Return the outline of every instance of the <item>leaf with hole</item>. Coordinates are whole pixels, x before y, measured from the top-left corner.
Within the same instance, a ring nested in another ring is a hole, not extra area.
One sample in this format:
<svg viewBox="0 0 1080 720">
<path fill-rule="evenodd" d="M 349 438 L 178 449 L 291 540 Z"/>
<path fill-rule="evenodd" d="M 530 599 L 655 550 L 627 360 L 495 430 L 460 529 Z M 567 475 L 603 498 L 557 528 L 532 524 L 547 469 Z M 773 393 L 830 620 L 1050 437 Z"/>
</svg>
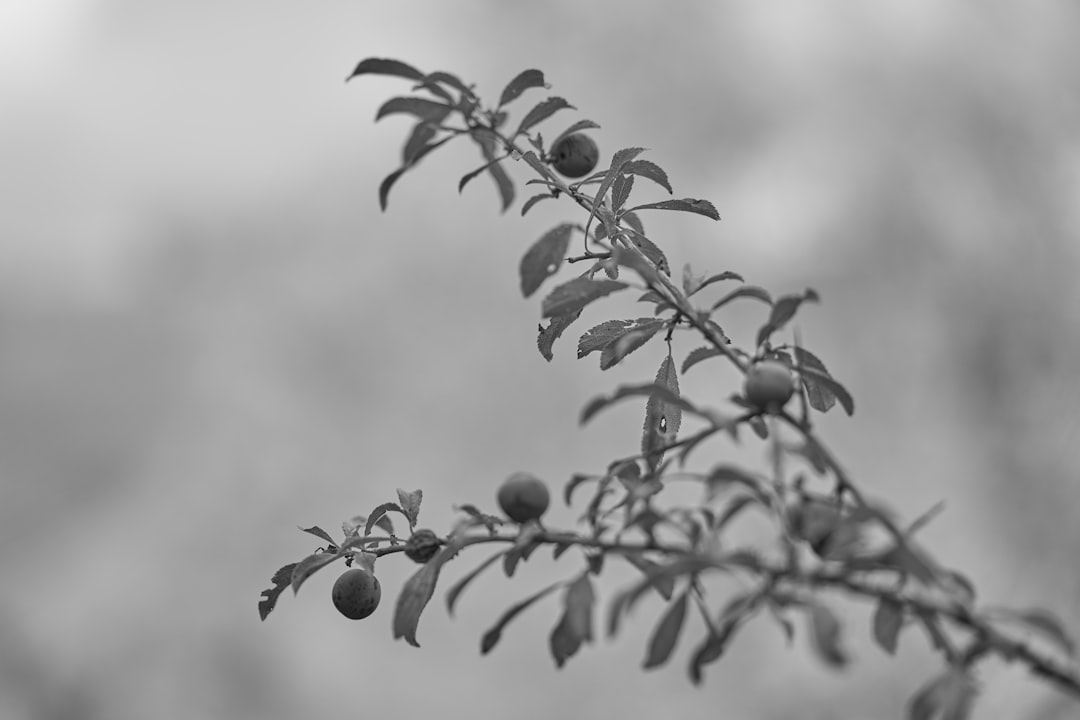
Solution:
<svg viewBox="0 0 1080 720">
<path fill-rule="evenodd" d="M 641 448 L 648 464 L 655 470 L 663 459 L 663 448 L 676 438 L 681 424 L 682 412 L 687 402 L 681 400 L 680 395 L 677 371 L 672 357 L 669 353 L 663 360 L 655 378 L 654 385 L 666 388 L 669 395 L 674 396 L 677 401 L 673 402 L 665 399 L 657 394 L 651 394 L 647 402 L 642 437 Z"/>
<path fill-rule="evenodd" d="M 565 258 L 574 228 L 571 223 L 563 223 L 550 230 L 532 245 L 522 258 L 519 269 L 521 290 L 524 296 L 528 297 L 535 293 L 546 279 L 557 272 Z"/>
</svg>

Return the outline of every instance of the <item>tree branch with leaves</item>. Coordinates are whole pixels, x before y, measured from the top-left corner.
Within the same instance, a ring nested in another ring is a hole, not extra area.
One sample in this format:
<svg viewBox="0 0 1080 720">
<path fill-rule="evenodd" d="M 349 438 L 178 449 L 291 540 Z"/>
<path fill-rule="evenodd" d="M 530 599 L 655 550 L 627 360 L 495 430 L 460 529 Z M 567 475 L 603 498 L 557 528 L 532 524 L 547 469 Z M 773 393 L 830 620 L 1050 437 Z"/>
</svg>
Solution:
<svg viewBox="0 0 1080 720">
<path fill-rule="evenodd" d="M 517 189 L 505 166 L 525 165 L 539 191 L 521 204 L 522 216 L 541 201 L 568 198 L 585 214 L 582 222 L 561 222 L 532 244 L 518 266 L 522 294 L 528 299 L 566 266 L 585 263 L 585 271 L 552 287 L 542 301 L 537 349 L 550 362 L 555 343 L 590 304 L 617 293 L 636 290 L 649 315 L 608 320 L 586 330 L 577 341 L 578 359 L 597 353 L 602 371 L 647 345 L 661 348 L 661 363 L 652 381 L 626 385 L 588 401 L 579 417 L 582 424 L 618 402 L 645 402 L 640 452 L 610 461 L 602 472 L 573 475 L 563 486 L 562 499 L 569 507 L 586 495 L 578 525 L 571 529 L 548 528 L 542 520 L 551 500 L 546 483 L 530 473 L 514 473 L 495 493 L 499 514 L 461 504 L 456 525 L 443 535 L 418 525 L 423 490 L 398 490 L 398 497 L 344 523 L 339 540 L 318 526 L 304 529 L 325 543 L 308 556 L 277 571 L 258 605 L 264 620 L 287 588 L 297 592 L 313 573 L 339 561 L 350 567 L 335 586 L 334 603 L 347 617 L 366 618 L 382 598 L 374 567 L 377 558 L 400 553 L 422 565 L 398 593 L 393 616 L 393 636 L 416 646 L 418 624 L 445 566 L 478 545 L 498 548 L 449 588 L 445 599 L 450 613 L 472 580 L 499 562 L 508 578 L 536 551 L 548 547 L 556 559 L 575 547 L 582 557 L 567 577 L 511 605 L 481 639 L 481 653 L 491 652 L 509 622 L 555 591 L 562 591 L 562 612 L 550 635 L 550 652 L 559 668 L 593 639 L 598 592 L 594 584 L 609 561 L 630 563 L 641 578 L 615 593 L 607 607 L 605 634 L 612 638 L 637 602 L 648 593 L 658 594 L 667 605 L 649 639 L 644 668 L 667 664 L 682 636 L 696 632 L 687 672 L 694 683 L 702 682 L 705 667 L 719 660 L 744 624 L 760 618 L 774 623 L 791 642 L 801 616 L 818 659 L 837 669 L 849 664 L 842 625 L 832 607 L 838 596 L 874 603 L 870 635 L 883 652 L 894 654 L 900 634 L 912 626 L 922 630 L 944 665 L 909 701 L 908 716 L 914 720 L 967 718 L 977 693 L 975 674 L 978 662 L 992 655 L 1021 665 L 1058 688 L 1080 699 L 1075 643 L 1060 619 L 1043 609 L 1017 610 L 980 606 L 974 586 L 963 574 L 940 563 L 915 537 L 941 507 L 906 525 L 883 502 L 867 497 L 815 431 L 814 418 L 838 405 L 852 416 L 855 401 L 817 355 L 804 347 L 793 321 L 804 305 L 820 302 L 815 290 L 776 296 L 731 271 L 698 274 L 687 264 L 676 282 L 663 250 L 646 235 L 641 215 L 649 211 L 676 211 L 720 220 L 712 202 L 675 196 L 666 172 L 635 147 L 615 151 L 608 167 L 596 170 L 600 152 L 587 131 L 600 129 L 592 120 L 578 120 L 547 144 L 537 127 L 560 111 L 575 109 L 557 95 L 541 100 L 512 127 L 507 108 L 529 90 L 548 87 L 540 70 L 525 70 L 510 81 L 493 107 L 485 105 L 474 89 L 449 72 L 424 73 L 401 61 L 371 58 L 359 63 L 349 78 L 384 74 L 412 82 L 413 95 L 390 98 L 377 110 L 376 119 L 403 113 L 417 120 L 402 149 L 402 165 L 383 180 L 377 194 L 384 211 L 393 185 L 430 153 L 462 137 L 478 146 L 483 163 L 460 178 L 459 192 L 483 173 L 493 178 L 504 212 L 514 204 Z M 744 381 L 723 408 L 701 405 L 680 392 L 679 377 L 718 358 L 737 367 Z M 686 470 L 690 454 L 707 441 L 739 442 L 747 431 L 766 444 L 769 467 L 762 471 L 723 460 L 697 472 Z M 769 313 L 748 348 L 729 339 L 720 322 L 729 305 L 748 301 L 764 304 Z M 754 513 L 770 521 L 774 539 L 751 547 L 730 543 L 730 528 Z M 701 501 L 692 507 L 664 504 L 660 494 L 673 475 L 701 484 Z M 630 204 L 641 178 L 672 196 L 664 200 Z M 720 574 L 742 578 L 743 590 L 718 594 L 708 581 Z M 698 339 L 679 363 L 675 348 L 688 333 Z M 704 423 L 702 430 L 680 434 L 684 415 Z M 402 515 L 410 531 L 397 535 L 390 514 Z M 698 631 L 687 630 L 691 607 L 703 621 Z M 702 298 L 725 284 L 732 288 L 711 301 Z"/>
</svg>

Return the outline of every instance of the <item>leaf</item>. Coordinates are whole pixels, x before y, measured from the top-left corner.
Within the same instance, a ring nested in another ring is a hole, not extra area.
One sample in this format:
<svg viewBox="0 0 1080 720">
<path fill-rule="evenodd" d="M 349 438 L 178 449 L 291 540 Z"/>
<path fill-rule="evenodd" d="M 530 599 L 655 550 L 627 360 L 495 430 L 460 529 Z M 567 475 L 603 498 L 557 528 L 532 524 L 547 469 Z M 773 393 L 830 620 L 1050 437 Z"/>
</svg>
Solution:
<svg viewBox="0 0 1080 720">
<path fill-rule="evenodd" d="M 599 479 L 594 476 L 579 474 L 574 474 L 564 487 L 564 498 L 565 504 L 569 507 L 571 504 L 572 495 L 575 489 L 584 482 Z"/>
<path fill-rule="evenodd" d="M 409 523 L 411 529 L 416 526 L 423 494 L 420 489 L 409 492 L 399 488 L 397 491 L 400 506 Z"/>
<path fill-rule="evenodd" d="M 578 277 L 555 288 L 542 302 L 542 315 L 546 318 L 564 315 L 580 311 L 590 303 L 613 292 L 629 287 L 626 283 L 608 280 L 595 280 L 585 277 Z"/>
<path fill-rule="evenodd" d="M 717 356 L 722 355 L 721 351 L 714 347 L 710 346 L 704 346 L 695 349 L 690 352 L 684 360 L 681 369 L 681 373 L 685 375 L 689 369 L 704 360 Z"/>
<path fill-rule="evenodd" d="M 651 322 L 646 326 L 631 330 L 605 347 L 601 353 L 600 366 L 601 370 L 609 369 L 619 363 L 625 357 L 641 347 L 660 331 L 668 325 L 667 321 L 661 320 L 657 322 Z"/>
<path fill-rule="evenodd" d="M 483 525 L 491 535 L 495 535 L 497 526 L 503 524 L 503 520 L 495 516 L 484 513 L 479 510 L 472 504 L 464 504 L 453 507 L 454 509 L 465 513 L 469 515 L 473 526 L 478 525 Z"/>
<path fill-rule="evenodd" d="M 498 106 L 500 108 L 520 96 L 525 90 L 536 87 L 546 87 L 543 74 L 540 70 L 534 69 L 527 69 L 518 74 L 503 90 L 501 94 Z"/>
<path fill-rule="evenodd" d="M 612 211 L 618 213 L 628 198 L 633 188 L 633 175 L 622 174 L 616 177 L 612 187 Z"/>
<path fill-rule="evenodd" d="M 803 295 L 792 295 L 782 296 L 774 302 L 769 319 L 765 325 L 760 329 L 757 338 L 757 346 L 763 345 L 772 333 L 782 328 L 795 314 L 802 303 L 810 301 L 818 302 L 818 294 L 811 289 L 807 289 Z"/>
<path fill-rule="evenodd" d="M 971 709 L 977 689 L 973 680 L 963 668 L 953 666 L 923 686 L 912 699 L 908 707 L 908 720 L 967 720 L 970 716 Z"/>
<path fill-rule="evenodd" d="M 513 545 L 506 553 L 504 557 L 504 571 L 507 577 L 512 577 L 519 562 L 526 560 L 539 545 L 536 539 L 542 532 L 542 528 L 537 523 L 528 523 L 522 527 Z"/>
<path fill-rule="evenodd" d="M 702 668 L 714 662 L 721 657 L 734 632 L 740 625 L 738 618 L 730 618 L 722 624 L 718 632 L 714 633 L 710 631 L 705 640 L 699 644 L 692 657 L 689 670 L 690 678 L 695 685 L 699 685 L 702 680 Z"/>
<path fill-rule="evenodd" d="M 565 100 L 560 97 L 550 97 L 535 106 L 525 115 L 514 134 L 514 136 L 520 135 L 530 128 L 546 119 L 561 109 L 576 109 Z"/>
<path fill-rule="evenodd" d="M 528 198 L 522 205 L 521 214 L 523 216 L 537 203 L 545 199 L 552 199 L 558 197 L 553 193 L 539 193 Z"/>
<path fill-rule="evenodd" d="M 430 123 L 421 121 L 416 124 L 411 133 L 402 150 L 402 163 L 407 166 L 414 161 L 416 157 L 436 134 L 437 130 L 436 126 Z"/>
<path fill-rule="evenodd" d="M 828 374 L 809 366 L 805 366 L 801 369 L 801 373 L 804 377 L 809 376 L 817 383 L 834 396 L 840 403 L 847 415 L 851 416 L 854 412 L 854 400 L 846 388 Z"/>
<path fill-rule="evenodd" d="M 540 325 L 537 341 L 537 347 L 542 356 L 549 362 L 553 359 L 553 344 L 572 323 L 577 320 L 581 313 L 580 309 L 579 311 L 558 316 L 551 319 L 547 327 Z"/>
<path fill-rule="evenodd" d="M 358 515 L 343 523 L 342 526 L 343 533 L 347 536 L 354 536 L 358 535 L 361 529 L 366 527 L 367 517 L 362 515 Z M 375 525 L 390 535 L 395 535 L 392 523 L 388 515 L 384 515 L 376 520 Z"/>
<path fill-rule="evenodd" d="M 417 626 L 421 615 L 433 594 L 441 568 L 449 560 L 461 549 L 460 540 L 451 539 L 443 548 L 406 581 L 396 601 L 392 626 L 394 639 L 404 638 L 409 645 L 419 647 L 416 637 Z"/>
<path fill-rule="evenodd" d="M 492 167 L 506 157 L 495 158 L 481 166 L 463 175 L 459 181 L 458 190 L 460 194 L 468 183 L 486 171 L 489 171 Z"/>
<path fill-rule="evenodd" d="M 692 291 L 688 293 L 688 296 L 699 292 L 706 287 L 717 282 L 729 280 L 736 280 L 743 283 L 743 278 L 737 273 L 730 271 L 725 271 L 720 273 L 710 276 L 701 281 Z"/>
<path fill-rule="evenodd" d="M 1048 610 L 1037 608 L 1022 610 L 1014 610 L 1003 608 L 993 608 L 986 613 L 996 619 L 1020 623 L 1054 643 L 1068 655 L 1072 657 L 1076 652 L 1076 642 L 1070 635 L 1061 619 Z"/>
<path fill-rule="evenodd" d="M 562 132 L 550 143 L 550 147 L 556 146 L 563 138 L 580 131 L 588 129 L 599 129 L 600 125 L 591 120 L 583 119 L 574 123 Z"/>
<path fill-rule="evenodd" d="M 541 285 L 543 281 L 557 272 L 566 255 L 574 228 L 573 224 L 563 223 L 548 231 L 528 249 L 521 261 L 519 270 L 522 294 L 526 297 L 531 296 Z"/>
<path fill-rule="evenodd" d="M 669 659 L 675 647 L 685 621 L 689 589 L 680 595 L 674 602 L 670 603 L 662 618 L 656 627 L 650 641 L 647 655 L 644 664 L 644 669 L 648 669 L 661 666 Z"/>
<path fill-rule="evenodd" d="M 364 536 L 369 535 L 372 529 L 380 518 L 385 515 L 388 511 L 396 511 L 408 517 L 404 510 L 396 503 L 388 502 L 380 505 L 375 508 L 367 518 L 365 525 Z"/>
<path fill-rule="evenodd" d="M 847 654 L 841 645 L 842 626 L 832 611 L 822 604 L 815 603 L 809 606 L 809 617 L 811 624 L 812 645 L 819 658 L 828 665 L 835 668 L 842 668 L 848 663 L 849 659 Z"/>
<path fill-rule="evenodd" d="M 455 136 L 449 136 L 430 144 L 424 146 L 416 152 L 412 160 L 388 175 L 383 180 L 380 184 L 378 194 L 381 211 L 385 211 L 387 206 L 389 193 L 392 187 L 405 172 L 414 166 L 425 156 L 450 140 Z"/>
<path fill-rule="evenodd" d="M 671 210 L 689 212 L 703 215 L 719 222 L 720 217 L 717 211 L 711 202 L 702 199 L 682 198 L 651 203 L 635 206 L 629 210 L 635 211 L 643 209 L 654 209 Z"/>
<path fill-rule="evenodd" d="M 665 171 L 653 162 L 646 160 L 634 160 L 627 163 L 623 166 L 623 172 L 641 176 L 653 181 L 667 190 L 670 195 L 673 191 Z"/>
<path fill-rule="evenodd" d="M 391 59 L 367 58 L 358 64 L 346 81 L 363 74 L 375 74 L 396 76 L 414 80 L 422 80 L 426 76 L 417 69 L 403 62 Z"/>
<path fill-rule="evenodd" d="M 732 485 L 742 486 L 748 488 L 757 496 L 762 496 L 761 483 L 753 473 L 743 469 L 736 465 L 728 463 L 720 463 L 713 467 L 705 478 L 707 500 L 712 500 L 724 489 Z"/>
<path fill-rule="evenodd" d="M 291 563 L 280 568 L 273 576 L 271 581 L 274 586 L 261 592 L 261 599 L 258 604 L 258 608 L 261 620 L 264 621 L 273 610 L 279 597 L 284 590 L 290 586 L 293 572 L 297 563 Z"/>
<path fill-rule="evenodd" d="M 800 371 L 800 378 L 807 392 L 807 399 L 810 407 L 822 413 L 826 412 L 834 406 L 837 398 L 827 387 L 818 381 L 816 375 L 805 374 L 801 372 L 802 368 L 810 368 L 826 375 L 830 375 L 822 361 L 809 351 L 797 346 L 794 348 L 796 363 Z"/>
<path fill-rule="evenodd" d="M 568 587 L 564 601 L 564 612 L 559 622 L 553 630 L 549 639 L 550 649 L 557 667 L 561 668 L 580 648 L 583 643 L 593 641 L 593 608 L 595 601 L 595 596 L 588 573 L 583 573 Z"/>
<path fill-rule="evenodd" d="M 406 114 L 413 115 L 425 121 L 437 124 L 443 120 L 451 112 L 452 108 L 446 104 L 420 97 L 395 97 L 388 100 L 381 105 L 377 112 L 375 120 L 377 122 L 388 115 L 395 114 Z"/>
<path fill-rule="evenodd" d="M 506 157 L 495 157 L 497 138 L 491 131 L 473 130 L 470 134 L 470 138 L 479 146 L 487 163 L 485 167 L 495 182 L 502 201 L 502 213 L 513 203 L 515 193 L 513 183 L 499 162 Z M 466 182 L 464 177 L 462 185 Z"/>
<path fill-rule="evenodd" d="M 596 211 L 617 177 L 621 174 L 622 168 L 625 164 L 632 160 L 639 154 L 644 151 L 644 148 L 625 148 L 616 151 L 609 167 L 596 193 L 596 201 L 591 209 L 585 228 L 585 235 L 588 236 L 592 221 L 596 215 Z"/>
<path fill-rule="evenodd" d="M 682 413 L 685 403 L 679 396 L 679 388 L 677 372 L 672 358 L 669 353 L 662 362 L 655 379 L 655 385 L 666 388 L 669 394 L 675 397 L 676 401 L 667 400 L 654 393 L 649 396 L 646 406 L 641 448 L 647 462 L 654 471 L 663 459 L 663 447 L 671 443 L 676 438 L 681 425 Z"/>
<path fill-rule="evenodd" d="M 303 532 L 311 534 L 324 540 L 331 546 L 336 547 L 337 543 L 333 539 L 325 530 L 317 526 L 314 526 L 309 528 L 300 528 Z"/>
<path fill-rule="evenodd" d="M 666 600 L 670 600 L 674 592 L 675 576 L 661 576 L 662 565 L 648 559 L 635 554 L 625 554 L 622 556 L 650 579 L 650 585 Z"/>
<path fill-rule="evenodd" d="M 302 560 L 294 565 L 290 582 L 295 595 L 306 580 L 318 570 L 335 561 L 341 557 L 336 553 L 316 553 L 306 557 Z"/>
<path fill-rule="evenodd" d="M 422 82 L 424 87 L 434 90 L 433 83 L 440 83 L 460 91 L 464 99 L 475 99 L 475 95 L 472 89 L 468 86 L 455 75 L 451 73 L 442 71 L 437 71 L 427 75 Z"/>
<path fill-rule="evenodd" d="M 703 415 L 700 411 L 688 401 L 673 393 L 667 386 L 654 383 L 637 385 L 626 385 L 620 386 L 610 395 L 597 397 L 592 400 L 584 407 L 579 420 L 581 424 L 585 424 L 600 411 L 619 401 L 629 397 L 638 397 L 642 396 L 659 398 L 664 404 L 676 406 L 681 409 L 696 415 Z"/>
<path fill-rule="evenodd" d="M 873 637 L 880 647 L 889 655 L 894 655 L 897 648 L 899 633 L 902 627 L 903 619 L 902 606 L 890 598 L 882 597 L 878 603 L 873 618 Z"/>
<path fill-rule="evenodd" d="M 639 318 L 635 320 L 612 320 L 593 327 L 580 338 L 578 346 L 578 359 L 582 358 L 597 350 L 602 350 L 600 365 L 601 370 L 609 369 L 635 350 L 639 348 L 667 325 L 668 321 L 655 318 Z"/>
<path fill-rule="evenodd" d="M 493 554 L 457 582 L 447 591 L 446 598 L 447 609 L 449 614 L 453 615 L 456 602 L 459 597 L 466 587 L 485 570 L 492 565 L 502 556 L 506 553 L 506 550 L 500 550 Z"/>
<path fill-rule="evenodd" d="M 744 285 L 730 292 L 715 302 L 710 311 L 714 312 L 721 307 L 731 301 L 743 297 L 754 298 L 771 305 L 772 301 L 771 297 L 765 289 L 758 286 L 748 285 Z"/>
<path fill-rule="evenodd" d="M 564 585 L 561 581 L 550 585 L 512 606 L 500 617 L 496 624 L 485 633 L 481 641 L 481 653 L 486 654 L 497 644 L 506 625 L 519 614 L 536 602 L 549 594 L 554 590 Z"/>
</svg>

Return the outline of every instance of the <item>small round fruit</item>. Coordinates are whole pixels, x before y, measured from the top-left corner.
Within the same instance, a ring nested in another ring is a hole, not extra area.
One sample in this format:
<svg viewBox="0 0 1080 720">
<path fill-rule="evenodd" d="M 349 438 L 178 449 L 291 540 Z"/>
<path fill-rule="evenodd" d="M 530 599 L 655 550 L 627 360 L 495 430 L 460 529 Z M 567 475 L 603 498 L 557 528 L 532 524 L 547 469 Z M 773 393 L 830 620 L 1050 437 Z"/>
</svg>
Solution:
<svg viewBox="0 0 1080 720">
<path fill-rule="evenodd" d="M 744 382 L 744 394 L 747 401 L 760 408 L 767 409 L 777 409 L 781 407 L 791 398 L 795 391 L 795 379 L 790 369 L 781 362 L 769 360 L 756 363 L 748 370 Z"/>
<path fill-rule="evenodd" d="M 560 139 L 552 148 L 550 154 L 550 160 L 556 171 L 568 178 L 576 178 L 584 176 L 593 171 L 597 164 L 599 157 L 599 150 L 594 140 L 583 133 L 575 133 Z"/>
<path fill-rule="evenodd" d="M 363 619 L 371 615 L 377 608 L 381 599 L 381 587 L 377 578 L 368 571 L 358 568 L 352 568 L 344 572 L 336 581 L 332 590 L 332 601 L 339 612 L 347 618 L 355 620 Z"/>
<path fill-rule="evenodd" d="M 550 501 L 550 494 L 545 483 L 531 474 L 518 472 L 512 475 L 500 486 L 497 495 L 497 500 L 500 507 L 507 516 L 516 523 L 521 523 L 540 518 L 548 508 Z"/>
<path fill-rule="evenodd" d="M 412 561 L 422 564 L 427 562 L 440 550 L 441 542 L 435 533 L 428 529 L 415 530 L 406 543 L 404 552 Z"/>
</svg>

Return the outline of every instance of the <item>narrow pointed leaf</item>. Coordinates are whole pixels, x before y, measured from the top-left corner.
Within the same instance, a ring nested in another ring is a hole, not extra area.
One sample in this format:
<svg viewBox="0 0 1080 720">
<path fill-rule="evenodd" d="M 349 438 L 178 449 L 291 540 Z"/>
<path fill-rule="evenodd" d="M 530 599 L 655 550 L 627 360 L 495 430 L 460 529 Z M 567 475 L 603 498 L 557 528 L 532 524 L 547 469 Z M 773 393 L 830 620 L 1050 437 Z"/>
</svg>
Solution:
<svg viewBox="0 0 1080 720">
<path fill-rule="evenodd" d="M 851 416 L 854 412 L 854 400 L 846 388 L 828 374 L 809 366 L 804 366 L 800 372 L 805 376 L 813 377 L 814 381 L 835 397 L 840 403 L 847 415 Z"/>
<path fill-rule="evenodd" d="M 748 285 L 744 285 L 730 292 L 715 302 L 710 311 L 715 311 L 724 305 L 733 300 L 743 297 L 747 297 L 756 299 L 771 305 L 772 301 L 771 297 L 766 290 L 758 286 Z"/>
<path fill-rule="evenodd" d="M 631 210 L 652 209 L 671 210 L 689 212 L 702 215 L 714 220 L 720 220 L 720 216 L 711 202 L 702 199 L 682 198 L 634 206 Z"/>
<path fill-rule="evenodd" d="M 633 188 L 634 175 L 622 174 L 616 177 L 612 190 L 612 211 L 618 213 L 629 197 Z"/>
<path fill-rule="evenodd" d="M 780 297 L 774 302 L 769 319 L 759 331 L 757 338 L 757 346 L 762 345 L 769 336 L 786 325 L 794 316 L 800 306 L 805 302 L 818 302 L 818 294 L 809 288 L 803 295 L 789 295 Z"/>
<path fill-rule="evenodd" d="M 306 557 L 295 565 L 292 572 L 291 581 L 291 586 L 295 595 L 306 580 L 318 570 L 335 561 L 341 557 L 336 553 L 316 553 Z"/>
<path fill-rule="evenodd" d="M 539 193 L 528 198 L 523 204 L 521 210 L 521 215 L 523 216 L 535 205 L 539 202 L 546 199 L 552 199 L 558 197 L 552 193 Z"/>
<path fill-rule="evenodd" d="M 525 90 L 536 87 L 546 87 L 543 74 L 540 70 L 534 69 L 528 69 L 518 74 L 503 90 L 500 96 L 499 105 L 500 108 L 520 96 Z"/>
<path fill-rule="evenodd" d="M 730 271 L 725 271 L 705 278 L 694 290 L 692 294 L 700 291 L 706 287 L 717 282 L 729 280 L 736 280 L 743 283 L 743 277 L 737 273 Z"/>
<path fill-rule="evenodd" d="M 564 613 L 550 635 L 549 642 L 551 652 L 557 667 L 561 668 L 570 657 L 577 653 L 583 643 L 591 642 L 593 638 L 593 608 L 595 601 L 595 596 L 588 573 L 583 573 L 568 587 L 564 602 Z"/>
<path fill-rule="evenodd" d="M 425 98 L 417 97 L 394 97 L 383 103 L 378 110 L 375 119 L 377 121 L 390 114 L 408 114 L 413 115 L 425 121 L 436 123 L 441 122 L 453 109 L 448 105 Z"/>
<path fill-rule="evenodd" d="M 800 370 L 800 378 L 807 392 L 807 399 L 810 407 L 820 412 L 826 412 L 834 406 L 837 400 L 836 396 L 824 385 L 817 381 L 817 375 L 812 375 L 801 372 L 802 368 L 809 368 L 831 377 L 823 362 L 811 352 L 801 347 L 794 348 L 797 364 Z"/>
<path fill-rule="evenodd" d="M 396 601 L 392 625 L 394 639 L 403 638 L 412 646 L 419 647 L 416 636 L 419 619 L 433 594 L 442 566 L 460 550 L 460 543 L 452 540 L 444 546 L 405 583 Z"/>
<path fill-rule="evenodd" d="M 453 615 L 455 606 L 458 599 L 468 585 L 506 553 L 506 550 L 500 550 L 489 557 L 457 582 L 447 591 L 446 598 L 447 609 L 449 614 Z"/>
<path fill-rule="evenodd" d="M 589 129 L 599 129 L 600 125 L 591 120 L 583 119 L 574 123 L 563 131 L 552 140 L 548 147 L 554 147 L 564 138 L 577 132 Z"/>
<path fill-rule="evenodd" d="M 300 528 L 303 532 L 311 534 L 324 540 L 331 546 L 336 546 L 337 544 L 327 532 L 320 527 L 316 526 L 308 528 Z"/>
<path fill-rule="evenodd" d="M 391 59 L 367 58 L 359 63 L 347 80 L 363 74 L 375 74 L 396 76 L 413 80 L 421 80 L 426 76 L 417 69 L 403 62 Z"/>
<path fill-rule="evenodd" d="M 681 371 L 683 375 L 692 367 L 702 361 L 712 357 L 722 355 L 721 351 L 714 347 L 708 346 L 693 349 L 686 357 L 682 365 Z"/>
<path fill-rule="evenodd" d="M 561 581 L 552 584 L 512 606 L 500 617 L 496 624 L 485 633 L 481 641 L 481 653 L 486 654 L 497 644 L 506 625 L 522 612 L 533 604 L 549 594 L 554 590 L 564 585 Z"/>
<path fill-rule="evenodd" d="M 623 166 L 623 172 L 641 176 L 646 178 L 658 184 L 672 194 L 673 191 L 665 171 L 653 162 L 646 160 L 634 160 L 627 163 Z"/>
<path fill-rule="evenodd" d="M 644 669 L 648 669 L 661 666 L 669 659 L 675 647 L 685 621 L 689 589 L 669 605 L 662 618 L 656 627 L 650 641 L 648 652 L 644 664 Z"/>
<path fill-rule="evenodd" d="M 575 109 L 566 100 L 560 97 L 550 97 L 533 107 L 524 117 L 518 127 L 514 135 L 519 135 L 535 125 L 546 119 L 561 109 Z"/>
<path fill-rule="evenodd" d="M 841 645 L 842 626 L 832 611 L 822 604 L 812 604 L 809 609 L 809 617 L 811 625 L 811 635 L 813 647 L 819 658 L 831 667 L 840 668 L 845 666 L 849 659 L 847 653 Z"/>
<path fill-rule="evenodd" d="M 591 210 L 585 228 L 585 234 L 588 236 L 592 221 L 596 214 L 596 209 L 605 197 L 615 181 L 621 174 L 623 166 L 645 150 L 636 147 L 620 149 L 614 153 L 611 163 L 602 180 L 596 194 L 597 201 Z"/>
<path fill-rule="evenodd" d="M 581 414 L 580 419 L 581 425 L 587 422 L 597 413 L 615 403 L 629 397 L 656 397 L 661 402 L 668 406 L 673 406 L 696 415 L 703 415 L 700 411 L 688 401 L 674 393 L 665 385 L 654 383 L 649 383 L 638 385 L 628 385 L 620 386 L 610 395 L 596 397 L 586 405 Z"/>
<path fill-rule="evenodd" d="M 873 636 L 878 645 L 889 655 L 895 654 L 897 647 L 899 633 L 902 627 L 903 616 L 901 605 L 883 596 L 878 603 L 873 618 Z"/>
<path fill-rule="evenodd" d="M 380 518 L 390 511 L 394 511 L 400 513 L 408 518 L 408 516 L 402 508 L 397 503 L 384 503 L 377 507 L 369 514 L 365 523 L 364 536 L 369 535 L 372 529 L 376 524 Z"/>
</svg>

